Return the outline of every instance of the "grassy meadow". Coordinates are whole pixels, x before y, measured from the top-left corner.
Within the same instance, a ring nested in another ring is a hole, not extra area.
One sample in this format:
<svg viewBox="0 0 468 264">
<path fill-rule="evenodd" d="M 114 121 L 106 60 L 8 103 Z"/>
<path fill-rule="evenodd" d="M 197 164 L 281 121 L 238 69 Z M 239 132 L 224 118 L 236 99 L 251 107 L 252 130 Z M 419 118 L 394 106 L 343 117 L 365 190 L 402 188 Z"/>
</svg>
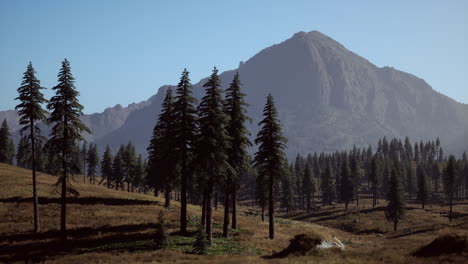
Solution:
<svg viewBox="0 0 468 264">
<path fill-rule="evenodd" d="M 57 239 L 60 225 L 60 203 L 56 177 L 40 173 L 38 179 L 40 224 L 41 232 L 36 235 L 32 233 L 33 224 L 32 205 L 32 184 L 31 171 L 0 163 L 0 262 L 9 262 L 84 263 L 441 263 L 464 263 L 468 255 L 443 255 L 438 257 L 422 258 L 411 256 L 412 252 L 444 234 L 468 235 L 468 201 L 457 201 L 455 208 L 456 216 L 453 222 L 449 222 L 446 214 L 448 208 L 437 205 L 428 205 L 424 211 L 415 203 L 407 204 L 407 214 L 399 226 L 399 231 L 394 232 L 391 223 L 384 222 L 384 209 L 385 201 L 381 200 L 378 207 L 372 208 L 368 199 L 362 199 L 359 207 L 351 205 L 348 214 L 343 211 L 342 205 L 318 206 L 310 212 L 299 211 L 288 213 L 279 211 L 276 223 L 276 239 L 268 240 L 268 222 L 261 222 L 257 209 L 244 205 L 239 206 L 239 230 L 233 230 L 231 238 L 221 238 L 223 213 L 222 206 L 214 213 L 214 244 L 209 250 L 207 255 L 197 255 L 193 253 L 194 235 L 184 237 L 178 234 L 179 202 L 173 201 L 171 209 L 163 209 L 163 198 L 150 195 L 108 189 L 104 186 L 84 183 L 79 174 L 69 181 L 81 195 L 69 199 L 67 226 L 69 231 L 68 242 L 64 244 Z M 267 257 L 286 248 L 295 235 L 308 232 L 317 234 L 328 240 L 336 237 L 346 244 L 346 251 L 332 250 L 321 250 L 315 255 L 273 259 Z M 158 213 L 164 211 L 170 236 L 168 248 L 156 249 L 153 240 Z M 189 233 L 194 234 L 201 215 L 200 206 L 188 205 Z"/>
</svg>

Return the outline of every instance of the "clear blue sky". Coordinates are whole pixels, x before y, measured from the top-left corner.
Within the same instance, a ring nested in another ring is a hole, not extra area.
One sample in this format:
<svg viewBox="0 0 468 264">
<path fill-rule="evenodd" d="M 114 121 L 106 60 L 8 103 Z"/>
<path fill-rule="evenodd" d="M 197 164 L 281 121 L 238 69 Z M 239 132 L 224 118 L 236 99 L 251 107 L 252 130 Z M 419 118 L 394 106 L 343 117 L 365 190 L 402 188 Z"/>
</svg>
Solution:
<svg viewBox="0 0 468 264">
<path fill-rule="evenodd" d="M 193 83 L 210 74 L 214 64 L 222 71 L 236 68 L 240 61 L 245 61 L 262 49 L 291 37 L 295 32 L 317 30 L 328 35 L 378 66 L 391 66 L 416 75 L 424 79 L 436 90 L 464 103 L 468 103 L 468 0 L 427 1 L 271 1 L 188 1 L 120 1 L 114 0 L 44 1 L 1 0 L 0 8 L 0 110 L 13 109 L 15 104 L 16 91 L 28 62 L 31 60 L 44 87 L 54 87 L 61 60 L 70 59 L 78 90 L 81 92 L 80 101 L 85 107 L 84 113 L 97 112 L 119 103 L 123 105 L 144 100 L 155 94 L 161 85 L 177 83 L 182 69 L 187 66 Z M 51 93 L 47 91 L 45 96 L 50 97 Z"/>
</svg>

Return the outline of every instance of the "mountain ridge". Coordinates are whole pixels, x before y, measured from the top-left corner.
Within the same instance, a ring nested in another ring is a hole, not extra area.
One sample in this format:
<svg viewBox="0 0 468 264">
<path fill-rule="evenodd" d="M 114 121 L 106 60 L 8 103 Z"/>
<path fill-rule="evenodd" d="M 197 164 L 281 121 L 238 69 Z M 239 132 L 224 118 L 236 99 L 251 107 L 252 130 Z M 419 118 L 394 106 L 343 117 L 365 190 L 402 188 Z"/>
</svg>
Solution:
<svg viewBox="0 0 468 264">
<path fill-rule="evenodd" d="M 239 72 L 249 108 L 249 114 L 255 121 L 247 126 L 254 137 L 258 129 L 256 123 L 260 120 L 266 94 L 272 93 L 276 102 L 285 135 L 289 138 L 287 155 L 291 157 L 298 153 L 304 154 L 317 151 L 334 151 L 338 149 L 348 149 L 354 146 L 375 145 L 377 139 L 384 136 L 391 137 L 401 137 L 408 136 L 413 140 L 434 140 L 439 136 L 449 152 L 458 153 L 468 149 L 468 106 L 436 91 L 422 79 L 414 75 L 387 66 L 378 67 L 366 59 L 351 51 L 335 40 L 317 31 L 305 32 L 301 31 L 284 41 L 263 49 L 245 62 L 241 62 L 238 68 L 221 73 L 222 87 L 227 88 L 235 72 Z M 150 135 L 160 109 L 164 93 L 172 85 L 164 85 L 151 98 L 138 104 L 144 104 L 130 111 L 118 127 L 100 134 L 93 138 L 102 151 L 108 143 L 115 151 L 120 144 L 132 141 L 140 153 L 145 154 Z M 194 96 L 200 99 L 204 92 L 202 85 L 206 77 L 193 85 Z"/>
</svg>

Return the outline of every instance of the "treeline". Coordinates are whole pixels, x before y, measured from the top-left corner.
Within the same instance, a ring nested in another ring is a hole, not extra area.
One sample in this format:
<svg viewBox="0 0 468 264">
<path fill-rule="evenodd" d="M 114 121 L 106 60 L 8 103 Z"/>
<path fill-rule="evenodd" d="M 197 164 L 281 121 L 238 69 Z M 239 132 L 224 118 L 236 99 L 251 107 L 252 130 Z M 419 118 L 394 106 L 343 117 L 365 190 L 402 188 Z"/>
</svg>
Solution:
<svg viewBox="0 0 468 264">
<path fill-rule="evenodd" d="M 202 206 L 201 228 L 207 237 L 208 243 L 212 243 L 212 230 L 213 206 L 217 207 L 218 199 L 222 200 L 224 207 L 223 236 L 228 237 L 231 228 L 237 228 L 237 206 L 238 194 L 241 182 L 250 176 L 255 167 L 264 187 L 263 192 L 269 201 L 270 223 L 269 237 L 274 239 L 274 188 L 282 173 L 284 158 L 285 139 L 282 135 L 272 95 L 268 96 L 263 114 L 264 118 L 259 124 L 261 128 L 254 143 L 259 146 L 253 161 L 247 153 L 247 147 L 252 145 L 244 123 L 251 120 L 247 115 L 245 96 L 241 91 L 240 75 L 236 73 L 226 92 L 221 87 L 221 82 L 216 67 L 205 84 L 205 94 L 199 103 L 192 95 L 192 88 L 188 71 L 184 70 L 176 90 L 168 89 L 148 147 L 147 183 L 156 193 L 163 192 L 165 197 L 165 206 L 170 207 L 171 193 L 176 193 L 181 203 L 180 230 L 182 234 L 187 234 L 187 214 L 186 207 L 188 202 Z"/>
</svg>

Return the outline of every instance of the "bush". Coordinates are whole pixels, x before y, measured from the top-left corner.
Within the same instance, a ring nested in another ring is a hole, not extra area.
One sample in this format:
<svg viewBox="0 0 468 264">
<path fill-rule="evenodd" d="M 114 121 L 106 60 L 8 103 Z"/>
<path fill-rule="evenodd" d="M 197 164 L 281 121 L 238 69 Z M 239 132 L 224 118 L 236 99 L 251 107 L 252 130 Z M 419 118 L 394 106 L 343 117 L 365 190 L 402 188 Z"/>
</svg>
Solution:
<svg viewBox="0 0 468 264">
<path fill-rule="evenodd" d="M 155 238 L 154 240 L 157 247 L 158 248 L 163 248 L 167 246 L 168 246 L 168 237 L 167 229 L 164 217 L 163 211 L 161 210 L 159 214 L 158 221 L 158 222 L 156 226 L 156 231 Z"/>
<path fill-rule="evenodd" d="M 199 226 L 196 235 L 196 239 L 193 246 L 194 250 L 194 253 L 198 254 L 203 255 L 207 253 L 208 246 L 209 246 L 207 238 L 202 226 L 200 224 Z"/>
</svg>

